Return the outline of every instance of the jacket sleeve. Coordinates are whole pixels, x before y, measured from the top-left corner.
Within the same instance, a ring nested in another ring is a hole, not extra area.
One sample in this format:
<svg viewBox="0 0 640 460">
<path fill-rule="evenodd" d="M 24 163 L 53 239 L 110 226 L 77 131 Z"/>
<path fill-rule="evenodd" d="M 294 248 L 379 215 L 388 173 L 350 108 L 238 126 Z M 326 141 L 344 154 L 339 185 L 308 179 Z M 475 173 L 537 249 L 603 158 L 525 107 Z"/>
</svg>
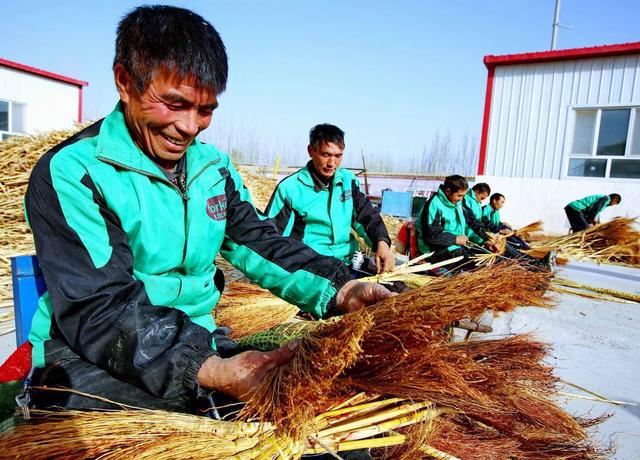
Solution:
<svg viewBox="0 0 640 460">
<path fill-rule="evenodd" d="M 585 212 L 585 216 L 587 221 L 591 222 L 595 221 L 598 215 L 606 206 L 608 197 L 607 196 L 603 196 L 600 198 L 590 206 L 588 208 Z"/>
<path fill-rule="evenodd" d="M 82 166 L 71 164 L 64 167 L 52 160 L 52 154 L 48 154 L 39 161 L 31 175 L 25 201 L 26 211 L 34 237 L 36 249 L 52 305 L 52 334 L 63 339 L 76 354 L 120 379 L 137 386 L 157 397 L 187 399 L 196 388 L 196 374 L 204 361 L 213 354 L 211 333 L 190 320 L 188 316 L 179 310 L 151 304 L 142 282 L 133 278 L 133 258 L 127 237 L 116 214 L 111 210 Z"/>
<path fill-rule="evenodd" d="M 468 230 L 468 236 L 471 238 L 476 237 L 484 242 L 489 239 L 484 226 L 480 220 L 476 219 L 472 211 L 463 200 L 462 204 L 463 208 L 463 212 L 467 226 Z"/>
<path fill-rule="evenodd" d="M 289 236 L 291 231 L 291 226 L 294 219 L 294 212 L 289 200 L 283 190 L 283 188 L 280 183 L 274 191 L 266 208 L 264 213 L 272 222 L 278 232 L 279 233 L 284 236 Z"/>
<path fill-rule="evenodd" d="M 420 215 L 422 230 L 422 236 L 423 242 L 433 250 L 435 250 L 448 247 L 456 244 L 456 235 L 452 233 L 444 231 L 445 223 L 441 212 L 434 206 L 429 203 L 424 206 Z"/>
<path fill-rule="evenodd" d="M 351 185 L 352 188 L 353 214 L 352 226 L 358 234 L 370 242 L 373 250 L 377 250 L 377 246 L 380 241 L 384 241 L 391 247 L 391 240 L 381 215 L 379 209 L 375 208 L 362 191 L 358 180 L 354 178 Z"/>
<path fill-rule="evenodd" d="M 327 316 L 333 309 L 337 292 L 350 278 L 349 270 L 343 263 L 334 258 L 320 255 L 300 241 L 293 238 L 280 236 L 268 218 L 259 215 L 251 201 L 249 193 L 233 165 L 229 163 L 225 172 L 226 178 L 225 190 L 227 199 L 227 226 L 222 251 L 222 256 L 252 280 L 283 299 L 318 317 Z"/>
<path fill-rule="evenodd" d="M 486 229 L 493 233 L 498 233 L 502 227 L 498 224 L 496 224 L 491 221 L 490 215 L 490 211 L 485 211 L 486 206 L 484 209 L 483 207 L 482 223 Z M 466 219 L 466 214 L 465 216 L 465 221 Z"/>
</svg>

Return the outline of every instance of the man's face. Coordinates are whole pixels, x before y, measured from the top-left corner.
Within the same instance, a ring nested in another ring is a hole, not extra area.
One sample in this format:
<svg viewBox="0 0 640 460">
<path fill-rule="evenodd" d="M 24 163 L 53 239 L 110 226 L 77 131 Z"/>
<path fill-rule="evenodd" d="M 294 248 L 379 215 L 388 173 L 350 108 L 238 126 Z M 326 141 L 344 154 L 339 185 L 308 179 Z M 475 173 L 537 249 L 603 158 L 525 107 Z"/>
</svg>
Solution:
<svg viewBox="0 0 640 460">
<path fill-rule="evenodd" d="M 174 73 L 163 70 L 152 80 L 145 91 L 141 94 L 137 92 L 133 78 L 122 66 L 116 66 L 115 73 L 117 88 L 124 106 L 125 117 L 129 131 L 136 145 L 146 154 L 163 167 L 169 169 L 184 155 L 188 147 L 198 134 L 209 126 L 212 118 L 213 111 L 217 106 L 217 95 L 212 91 L 195 87 L 195 79 L 181 79 Z"/>
<path fill-rule="evenodd" d="M 502 208 L 504 205 L 505 199 L 504 197 L 500 197 L 496 200 L 494 200 L 491 202 L 494 208 L 494 209 L 498 210 Z"/>
<path fill-rule="evenodd" d="M 489 196 L 489 193 L 485 192 L 476 192 L 474 191 L 477 201 L 481 203 L 484 200 Z"/>
<path fill-rule="evenodd" d="M 454 205 L 458 203 L 463 199 L 466 194 L 468 189 L 464 189 L 453 192 L 451 190 L 445 189 L 444 192 L 449 201 Z"/>
<path fill-rule="evenodd" d="M 333 177 L 342 160 L 344 148 L 332 142 L 323 142 L 317 149 L 309 145 L 307 150 L 316 169 L 324 178 L 329 179 Z"/>
</svg>

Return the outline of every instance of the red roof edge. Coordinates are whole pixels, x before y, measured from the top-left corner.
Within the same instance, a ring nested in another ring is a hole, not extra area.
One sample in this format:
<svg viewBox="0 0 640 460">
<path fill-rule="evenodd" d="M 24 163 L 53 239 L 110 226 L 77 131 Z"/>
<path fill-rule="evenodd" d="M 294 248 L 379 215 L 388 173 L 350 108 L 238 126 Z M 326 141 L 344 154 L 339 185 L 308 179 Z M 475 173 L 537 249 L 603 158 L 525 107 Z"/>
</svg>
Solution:
<svg viewBox="0 0 640 460">
<path fill-rule="evenodd" d="M 485 55 L 484 60 L 485 67 L 489 68 L 501 65 L 520 64 L 556 61 L 602 57 L 640 53 L 640 42 L 633 42 L 629 43 L 578 48 L 548 51 L 496 56 L 492 55 Z"/>
<path fill-rule="evenodd" d="M 0 58 L 0 66 L 3 66 L 22 71 L 28 73 L 40 76 L 54 80 L 75 85 L 79 87 L 87 86 L 90 84 L 85 81 L 75 79 L 40 69 L 15 62 L 6 59 Z"/>
</svg>

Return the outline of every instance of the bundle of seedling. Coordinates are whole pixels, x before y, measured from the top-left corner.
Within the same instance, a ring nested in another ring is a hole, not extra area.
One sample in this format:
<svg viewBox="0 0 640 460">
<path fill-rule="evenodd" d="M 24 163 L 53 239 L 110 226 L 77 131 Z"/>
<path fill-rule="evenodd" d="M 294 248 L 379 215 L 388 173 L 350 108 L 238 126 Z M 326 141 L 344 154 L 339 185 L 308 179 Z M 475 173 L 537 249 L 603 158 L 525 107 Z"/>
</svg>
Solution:
<svg viewBox="0 0 640 460">
<path fill-rule="evenodd" d="M 599 263 L 614 263 L 640 267 L 640 232 L 635 227 L 636 219 L 619 217 L 607 222 L 595 225 L 585 230 L 564 236 L 554 237 L 531 243 L 532 248 L 529 254 L 539 257 L 544 255 L 550 250 L 555 250 L 573 259 L 591 261 Z"/>
<path fill-rule="evenodd" d="M 495 458 L 598 458 L 599 451 L 588 439 L 585 428 L 595 421 L 578 419 L 566 413 L 552 399 L 557 390 L 557 381 L 550 367 L 542 362 L 548 347 L 529 336 L 518 336 L 501 339 L 451 342 L 448 328 L 456 319 L 477 317 L 487 309 L 507 311 L 519 305 L 548 306 L 548 300 L 544 295 L 549 283 L 549 274 L 528 271 L 513 263 L 462 274 L 448 279 L 439 278 L 425 286 L 386 300 L 368 309 L 345 315 L 340 321 L 325 323 L 312 322 L 281 327 L 243 339 L 241 343 L 244 347 L 270 349 L 295 338 L 301 341 L 292 362 L 273 371 L 240 415 L 249 419 L 273 422 L 291 438 L 311 436 L 315 433 L 313 415 L 358 392 L 412 400 L 419 404 L 429 404 L 443 412 L 430 423 L 421 427 L 423 444 L 454 457 L 465 458 L 486 458 L 487 452 L 495 452 Z"/>
<path fill-rule="evenodd" d="M 237 281 L 229 284 L 225 289 L 224 293 L 214 312 L 216 325 L 226 327 L 231 330 L 229 336 L 235 340 L 273 327 L 291 321 L 299 311 L 298 307 L 292 305 L 270 293 L 269 291 L 251 283 Z"/>
</svg>

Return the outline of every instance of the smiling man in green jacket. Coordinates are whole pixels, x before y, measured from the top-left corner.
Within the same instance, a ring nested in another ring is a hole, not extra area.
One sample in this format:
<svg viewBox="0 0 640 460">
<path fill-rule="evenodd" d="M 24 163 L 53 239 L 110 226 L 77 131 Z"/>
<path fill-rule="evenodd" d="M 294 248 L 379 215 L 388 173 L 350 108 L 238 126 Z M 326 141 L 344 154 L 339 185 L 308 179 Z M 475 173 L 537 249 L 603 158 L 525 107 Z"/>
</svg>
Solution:
<svg viewBox="0 0 640 460">
<path fill-rule="evenodd" d="M 224 91 L 227 77 L 227 57 L 221 38 L 210 24 L 190 10 L 166 6 L 145 6 L 134 9 L 119 23 L 113 69 L 120 101 L 111 114 L 52 149 L 39 160 L 30 177 L 25 206 L 48 291 L 41 297 L 28 340 L 33 344 L 34 383 L 39 386 L 61 386 L 134 406 L 190 412 L 196 410 L 198 398 L 211 390 L 238 398 L 246 398 L 270 369 L 292 358 L 290 346 L 267 353 L 252 351 L 225 357 L 215 344 L 225 342 L 211 314 L 223 291 L 224 279 L 214 260 L 219 253 L 258 284 L 315 316 L 324 317 L 356 309 L 391 294 L 376 284 L 351 282 L 347 267 L 332 257 L 323 256 L 296 240 L 279 236 L 272 224 L 255 210 L 247 190 L 229 158 L 213 146 L 200 143 L 195 137 L 210 124 L 218 95 Z M 58 406 L 75 409 L 114 408 L 108 403 L 70 393 L 33 391 L 36 407 Z"/>
<path fill-rule="evenodd" d="M 350 232 L 353 228 L 375 252 L 377 273 L 392 271 L 395 267 L 395 260 L 390 248 L 390 239 L 386 228 L 378 209 L 373 206 L 361 189 L 357 177 L 348 170 L 340 167 L 345 149 L 344 132 L 338 127 L 328 124 L 320 124 L 311 129 L 309 137 L 308 153 L 311 159 L 304 168 L 282 180 L 275 189 L 264 213 L 272 220 L 280 233 L 302 241 L 321 254 L 334 257 L 348 264 L 358 247 L 357 241 Z"/>
</svg>

